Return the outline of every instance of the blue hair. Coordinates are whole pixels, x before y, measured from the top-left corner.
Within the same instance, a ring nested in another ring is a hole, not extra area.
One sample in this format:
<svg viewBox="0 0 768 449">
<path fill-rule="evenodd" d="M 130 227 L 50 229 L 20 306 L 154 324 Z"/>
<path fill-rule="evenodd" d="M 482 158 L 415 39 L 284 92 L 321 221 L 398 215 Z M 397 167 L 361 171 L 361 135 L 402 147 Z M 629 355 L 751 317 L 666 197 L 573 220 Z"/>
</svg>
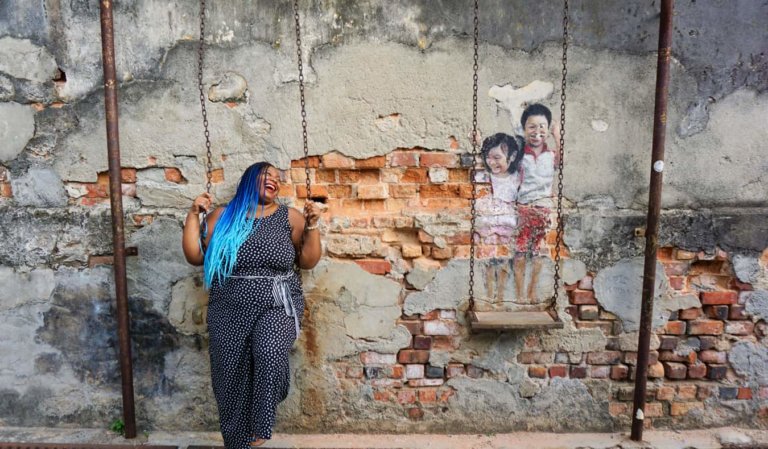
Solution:
<svg viewBox="0 0 768 449">
<path fill-rule="evenodd" d="M 264 204 L 260 201 L 263 178 L 271 165 L 265 162 L 260 162 L 252 165 L 246 169 L 241 178 L 234 198 L 227 206 L 217 222 L 204 258 L 204 280 L 206 288 L 210 288 L 214 281 L 222 282 L 227 277 L 231 275 L 236 264 L 238 250 L 248 237 L 252 230 L 258 226 L 263 215 Z M 261 213 L 257 212 L 261 206 Z"/>
</svg>

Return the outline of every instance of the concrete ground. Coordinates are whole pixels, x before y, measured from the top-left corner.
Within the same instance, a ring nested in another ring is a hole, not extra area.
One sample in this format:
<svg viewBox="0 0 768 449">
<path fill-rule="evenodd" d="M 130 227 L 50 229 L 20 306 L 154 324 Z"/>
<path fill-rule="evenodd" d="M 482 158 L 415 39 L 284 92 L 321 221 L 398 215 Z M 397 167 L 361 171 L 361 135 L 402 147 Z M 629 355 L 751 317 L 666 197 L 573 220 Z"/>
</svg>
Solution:
<svg viewBox="0 0 768 449">
<path fill-rule="evenodd" d="M 679 431 L 644 431 L 644 442 L 632 442 L 626 434 L 592 433 L 580 433 L 566 434 L 521 432 L 517 433 L 480 435 L 476 434 L 454 435 L 416 434 L 401 435 L 395 434 L 276 434 L 263 448 L 316 448 L 427 449 L 635 449 L 702 449 L 733 448 L 768 449 L 768 430 L 718 428 L 714 429 Z M 155 445 L 171 445 L 183 448 L 191 446 L 222 446 L 221 434 L 209 432 L 177 432 L 155 431 L 143 433 L 131 440 L 125 439 L 110 431 L 98 429 L 79 429 L 0 427 L 0 443 L 84 443 L 132 445 L 150 444 Z"/>
</svg>

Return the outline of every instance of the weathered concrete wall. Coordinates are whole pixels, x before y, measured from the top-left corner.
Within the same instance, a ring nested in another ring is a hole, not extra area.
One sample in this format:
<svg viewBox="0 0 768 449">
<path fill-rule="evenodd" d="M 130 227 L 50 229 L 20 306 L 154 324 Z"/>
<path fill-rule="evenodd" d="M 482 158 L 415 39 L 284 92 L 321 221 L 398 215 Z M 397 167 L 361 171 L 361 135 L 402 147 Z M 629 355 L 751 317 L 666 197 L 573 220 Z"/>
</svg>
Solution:
<svg viewBox="0 0 768 449">
<path fill-rule="evenodd" d="M 471 125 L 471 7 L 463 2 L 302 1 L 312 191 L 331 207 L 323 223 L 325 259 L 306 277 L 305 331 L 292 358 L 294 389 L 280 410 L 280 429 L 324 431 L 379 429 L 389 431 L 499 431 L 517 429 L 613 429 L 628 424 L 637 337 L 640 263 L 644 241 L 634 231 L 644 225 L 649 167 L 658 11 L 656 2 L 572 1 L 565 162 L 565 289 L 555 306 L 564 329 L 473 336 L 467 326 L 469 174 L 466 163 Z M 120 411 L 112 280 L 98 12 L 96 0 L 0 2 L 0 286 L 0 425 L 107 425 Z M 678 2 L 669 106 L 664 199 L 649 400 L 646 416 L 657 427 L 739 423 L 766 426 L 768 399 L 766 320 L 768 316 L 768 161 L 766 29 L 768 4 L 745 1 Z M 216 412 L 210 389 L 204 297 L 199 270 L 185 263 L 178 244 L 186 207 L 205 186 L 204 149 L 196 79 L 197 6 L 193 2 L 119 1 L 115 12 L 124 203 L 129 244 L 139 251 L 128 262 L 137 407 L 142 428 L 216 428 Z M 282 193 L 287 203 L 300 205 L 305 197 L 292 11 L 286 2 L 230 0 L 210 6 L 205 77 L 214 154 L 214 193 L 225 202 L 244 167 L 264 158 L 289 171 Z M 559 111 L 561 12 L 545 2 L 489 1 L 482 4 L 479 86 L 479 127 L 483 135 L 514 129 L 522 101 L 541 101 Z M 478 304 L 492 308 L 494 294 L 515 292 L 507 245 L 490 243 L 478 247 Z M 540 298 L 553 293 L 553 262 L 541 256 L 543 271 L 535 290 Z"/>
</svg>

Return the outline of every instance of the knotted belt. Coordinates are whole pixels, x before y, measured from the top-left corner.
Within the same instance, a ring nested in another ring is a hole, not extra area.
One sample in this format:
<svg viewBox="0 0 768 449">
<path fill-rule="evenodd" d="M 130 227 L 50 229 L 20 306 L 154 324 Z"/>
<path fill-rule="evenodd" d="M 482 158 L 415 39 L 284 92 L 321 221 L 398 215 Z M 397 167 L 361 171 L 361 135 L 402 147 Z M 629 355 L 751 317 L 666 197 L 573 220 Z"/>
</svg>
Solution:
<svg viewBox="0 0 768 449">
<path fill-rule="evenodd" d="M 291 300 L 290 289 L 288 281 L 293 274 L 289 274 L 272 276 L 251 276 L 247 275 L 243 276 L 230 276 L 231 278 L 248 279 L 263 279 L 272 280 L 272 291 L 275 307 L 283 307 L 287 316 L 293 317 L 296 331 L 297 339 L 300 332 L 299 318 L 296 312 L 293 301 Z"/>
</svg>

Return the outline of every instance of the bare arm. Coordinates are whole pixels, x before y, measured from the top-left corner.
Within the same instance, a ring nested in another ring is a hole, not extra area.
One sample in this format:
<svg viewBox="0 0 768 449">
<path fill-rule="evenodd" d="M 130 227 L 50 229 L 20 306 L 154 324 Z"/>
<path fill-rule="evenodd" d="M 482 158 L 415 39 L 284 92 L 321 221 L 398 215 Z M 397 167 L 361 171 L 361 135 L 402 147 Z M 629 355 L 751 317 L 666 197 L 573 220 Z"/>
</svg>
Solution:
<svg viewBox="0 0 768 449">
<path fill-rule="evenodd" d="M 320 259 L 321 255 L 321 250 L 320 233 L 318 228 L 310 229 L 305 229 L 308 220 L 311 228 L 318 224 L 320 207 L 309 201 L 305 206 L 305 214 L 294 208 L 289 208 L 289 220 L 292 230 L 292 241 L 299 255 L 298 266 L 303 269 L 311 269 L 316 266 Z M 303 247 L 302 244 L 302 234 L 303 236 Z"/>
<path fill-rule="evenodd" d="M 202 209 L 209 210 L 213 202 L 213 198 L 210 194 L 204 193 L 198 197 L 188 211 L 183 231 L 182 242 L 182 248 L 186 259 L 188 263 L 198 266 L 203 265 L 204 261 L 204 255 L 200 246 L 200 220 L 199 215 Z M 207 216 L 207 232 L 205 244 L 207 246 L 210 242 L 211 237 L 217 221 L 224 209 L 220 207 Z"/>
</svg>

